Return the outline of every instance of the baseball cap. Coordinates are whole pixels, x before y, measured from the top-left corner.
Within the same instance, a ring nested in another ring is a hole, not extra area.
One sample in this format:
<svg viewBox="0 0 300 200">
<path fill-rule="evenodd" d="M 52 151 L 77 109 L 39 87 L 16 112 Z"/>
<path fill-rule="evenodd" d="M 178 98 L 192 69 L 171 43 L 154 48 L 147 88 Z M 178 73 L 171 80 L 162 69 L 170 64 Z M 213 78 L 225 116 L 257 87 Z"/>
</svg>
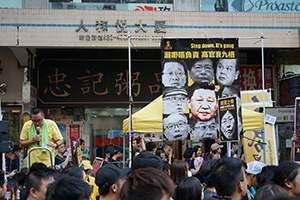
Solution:
<svg viewBox="0 0 300 200">
<path fill-rule="evenodd" d="M 179 94 L 187 96 L 187 91 L 183 88 L 170 87 L 166 87 L 163 91 L 163 97 L 171 96 L 173 95 L 177 95 Z"/>
<path fill-rule="evenodd" d="M 108 147 L 105 151 L 105 153 L 110 153 L 111 155 L 114 154 L 114 149 L 110 147 Z"/>
<path fill-rule="evenodd" d="M 107 164 L 98 170 L 96 174 L 95 181 L 96 185 L 99 187 L 99 191 L 101 195 L 106 190 L 119 179 L 126 176 L 127 174 L 130 170 L 130 168 L 125 168 L 121 170 L 116 166 L 113 164 Z"/>
<path fill-rule="evenodd" d="M 247 169 L 245 171 L 249 174 L 256 174 L 261 173 L 262 169 L 262 168 L 266 166 L 267 165 L 263 163 L 258 161 L 253 161 L 247 164 Z"/>
<path fill-rule="evenodd" d="M 145 152 L 141 152 L 134 160 L 133 158 L 131 170 L 135 170 L 140 168 L 144 168 L 151 167 L 161 170 L 162 168 L 162 159 L 160 157 L 153 154 L 148 151 L 143 151 Z"/>
<path fill-rule="evenodd" d="M 116 146 L 115 149 L 114 154 L 117 154 L 119 151 L 123 153 L 123 147 L 121 146 Z M 128 153 L 125 149 L 125 154 L 129 154 Z"/>
<path fill-rule="evenodd" d="M 90 169 L 94 169 L 93 168 L 91 165 L 89 160 L 84 160 L 82 161 L 84 166 L 84 170 Z"/>
<path fill-rule="evenodd" d="M 221 145 L 217 144 L 219 143 L 213 143 L 211 146 L 211 150 L 217 150 L 218 148 L 222 148 L 225 146 Z"/>
</svg>

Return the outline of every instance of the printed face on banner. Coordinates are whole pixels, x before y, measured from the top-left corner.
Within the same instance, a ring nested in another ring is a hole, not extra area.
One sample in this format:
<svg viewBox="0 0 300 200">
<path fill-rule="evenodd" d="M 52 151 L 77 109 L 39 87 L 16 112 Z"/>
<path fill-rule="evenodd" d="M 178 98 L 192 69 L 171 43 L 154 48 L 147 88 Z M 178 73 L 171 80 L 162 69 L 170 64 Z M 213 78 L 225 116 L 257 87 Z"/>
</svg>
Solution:
<svg viewBox="0 0 300 200">
<path fill-rule="evenodd" d="M 189 75 L 193 82 L 212 82 L 212 81 L 214 78 L 214 71 L 213 64 L 212 60 L 208 59 L 204 59 L 196 62 L 191 68 Z"/>
<path fill-rule="evenodd" d="M 235 121 L 233 117 L 233 116 L 230 111 L 227 110 L 225 114 L 223 116 L 221 120 L 221 130 L 224 136 L 229 140 L 233 139 L 233 136 L 235 132 L 235 128 L 236 126 Z"/>
<path fill-rule="evenodd" d="M 187 79 L 185 71 L 185 68 L 183 64 L 178 62 L 168 62 L 163 65 L 162 78 L 162 82 L 165 88 L 166 87 L 175 87 L 180 88 L 184 86 L 185 86 Z"/>
<path fill-rule="evenodd" d="M 235 141 L 239 139 L 238 132 L 238 121 L 237 112 L 236 97 L 227 97 L 229 98 L 225 98 L 219 99 L 220 107 L 219 105 L 220 129 L 220 140 L 223 141 Z"/>
<path fill-rule="evenodd" d="M 194 139 L 215 139 L 217 136 L 217 125 L 215 117 L 214 117 L 209 120 L 203 121 L 199 121 L 195 120 L 195 124 L 190 133 L 192 137 L 193 135 Z M 190 124 L 191 126 L 191 121 Z"/>
<path fill-rule="evenodd" d="M 217 99 L 216 94 L 214 90 L 199 88 L 201 89 L 196 89 L 193 93 L 192 97 L 188 100 L 188 104 L 193 118 L 199 121 L 201 120 L 202 121 L 209 120 L 215 115 L 217 108 Z"/>
<path fill-rule="evenodd" d="M 168 116 L 167 116 L 163 119 L 164 131 L 164 135 L 167 140 L 184 140 L 188 139 L 189 127 L 188 121 L 185 115 L 177 114 L 172 114 Z"/>
<path fill-rule="evenodd" d="M 219 59 L 217 62 L 216 75 L 217 83 L 222 86 L 223 85 L 229 85 L 229 86 L 233 84 L 233 82 L 239 78 L 239 70 L 237 70 L 237 59 Z"/>
<path fill-rule="evenodd" d="M 168 140 L 179 140 L 183 138 L 200 139 L 215 139 L 221 131 L 221 121 L 218 108 L 219 107 L 218 98 L 227 97 L 236 97 L 237 105 L 234 109 L 239 114 L 232 114 L 230 109 L 227 114 L 222 113 L 223 121 L 223 138 L 236 138 L 242 130 L 242 123 L 240 103 L 239 67 L 238 56 L 238 43 L 237 39 L 225 39 L 163 39 L 161 43 L 162 62 L 163 104 L 163 115 L 164 137 Z M 235 121 L 228 125 L 231 113 Z M 177 122 L 181 120 L 182 124 Z"/>
</svg>

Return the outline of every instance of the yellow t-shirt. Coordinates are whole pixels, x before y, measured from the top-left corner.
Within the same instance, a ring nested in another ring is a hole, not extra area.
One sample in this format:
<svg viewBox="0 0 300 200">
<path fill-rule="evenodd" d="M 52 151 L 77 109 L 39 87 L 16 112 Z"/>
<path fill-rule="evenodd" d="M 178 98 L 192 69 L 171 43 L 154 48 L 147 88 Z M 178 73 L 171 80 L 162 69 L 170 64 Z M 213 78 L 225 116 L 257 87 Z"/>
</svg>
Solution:
<svg viewBox="0 0 300 200">
<path fill-rule="evenodd" d="M 97 196 L 100 196 L 99 192 L 98 187 L 95 183 L 95 178 L 91 176 L 87 175 L 86 174 L 86 178 L 89 183 L 90 186 L 92 187 L 93 191 L 91 195 L 90 196 L 90 200 L 95 200 Z"/>
<path fill-rule="evenodd" d="M 32 163 L 40 162 L 45 164 L 47 167 L 51 167 L 51 162 L 49 153 L 48 151 L 36 150 L 32 150 L 30 154 L 30 164 L 29 162 L 29 158 L 27 164 L 28 167 L 32 165 Z M 46 122 L 47 122 L 48 132 L 48 141 L 53 143 L 59 140 L 63 139 L 63 138 L 55 122 L 47 119 Z M 28 140 L 28 134 L 32 121 L 30 120 L 25 123 L 22 129 L 20 137 L 21 140 Z M 52 154 L 53 165 L 55 164 L 54 159 L 55 148 L 47 147 L 51 150 Z M 42 127 L 44 126 L 41 126 L 40 131 L 41 140 L 39 141 L 42 141 Z M 32 147 L 30 146 L 29 145 L 27 154 Z"/>
</svg>

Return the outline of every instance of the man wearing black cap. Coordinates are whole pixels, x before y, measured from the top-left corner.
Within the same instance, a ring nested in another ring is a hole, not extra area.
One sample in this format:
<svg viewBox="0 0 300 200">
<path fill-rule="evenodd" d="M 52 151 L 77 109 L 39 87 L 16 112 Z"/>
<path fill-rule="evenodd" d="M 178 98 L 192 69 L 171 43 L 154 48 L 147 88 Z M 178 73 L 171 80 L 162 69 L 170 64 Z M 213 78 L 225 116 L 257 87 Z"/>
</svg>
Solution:
<svg viewBox="0 0 300 200">
<path fill-rule="evenodd" d="M 133 160 L 131 170 L 133 171 L 137 169 L 142 168 L 152 167 L 157 169 L 162 170 L 162 159 L 159 157 L 148 151 L 143 151 L 145 152 L 142 152 Z"/>
<path fill-rule="evenodd" d="M 120 167 L 117 161 L 123 158 L 123 148 L 121 146 L 117 146 L 115 149 L 115 151 L 110 161 L 110 163 L 115 165 L 116 166 L 120 169 Z"/>
<path fill-rule="evenodd" d="M 99 188 L 100 198 L 102 200 L 120 200 L 120 193 L 122 188 L 124 184 L 123 177 L 125 177 L 129 171 L 131 169 L 127 168 L 120 170 L 119 168 L 112 164 L 108 164 L 98 170 L 96 174 L 96 184 Z"/>
<path fill-rule="evenodd" d="M 103 162 L 102 167 L 106 165 L 110 162 L 110 160 L 114 153 L 114 149 L 110 147 L 108 147 L 105 151 L 105 158 Z"/>
</svg>

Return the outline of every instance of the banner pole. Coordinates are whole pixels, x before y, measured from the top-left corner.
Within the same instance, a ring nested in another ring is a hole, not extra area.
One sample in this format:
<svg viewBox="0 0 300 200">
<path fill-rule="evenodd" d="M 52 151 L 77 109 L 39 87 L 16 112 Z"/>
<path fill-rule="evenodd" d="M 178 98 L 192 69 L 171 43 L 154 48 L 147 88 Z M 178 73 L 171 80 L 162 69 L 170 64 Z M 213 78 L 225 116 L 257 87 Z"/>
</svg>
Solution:
<svg viewBox="0 0 300 200">
<path fill-rule="evenodd" d="M 131 168 L 132 160 L 132 151 L 131 146 L 132 148 L 131 141 L 132 143 L 131 139 L 132 121 L 132 107 L 131 84 L 131 51 L 130 46 L 131 42 L 131 38 L 130 36 L 131 32 L 129 30 L 128 35 L 128 62 L 129 70 L 128 78 L 129 84 L 129 129 L 128 133 L 129 139 L 129 168 Z M 123 151 L 123 163 L 125 163 L 125 151 Z M 122 145 L 124 145 L 123 148 L 125 148 L 125 144 Z"/>
<path fill-rule="evenodd" d="M 226 144 L 227 142 L 227 156 L 230 157 L 231 157 L 231 142 L 227 141 Z"/>
<path fill-rule="evenodd" d="M 265 73 L 264 68 L 264 54 L 263 41 L 264 37 L 263 36 L 263 31 L 261 34 L 261 45 L 262 61 L 262 81 L 263 97 L 263 121 L 264 125 L 263 138 L 263 143 L 266 143 L 266 134 L 265 117 L 265 82 L 264 71 Z M 264 163 L 267 164 L 266 149 L 266 145 L 263 145 L 263 151 L 264 159 Z"/>
</svg>

